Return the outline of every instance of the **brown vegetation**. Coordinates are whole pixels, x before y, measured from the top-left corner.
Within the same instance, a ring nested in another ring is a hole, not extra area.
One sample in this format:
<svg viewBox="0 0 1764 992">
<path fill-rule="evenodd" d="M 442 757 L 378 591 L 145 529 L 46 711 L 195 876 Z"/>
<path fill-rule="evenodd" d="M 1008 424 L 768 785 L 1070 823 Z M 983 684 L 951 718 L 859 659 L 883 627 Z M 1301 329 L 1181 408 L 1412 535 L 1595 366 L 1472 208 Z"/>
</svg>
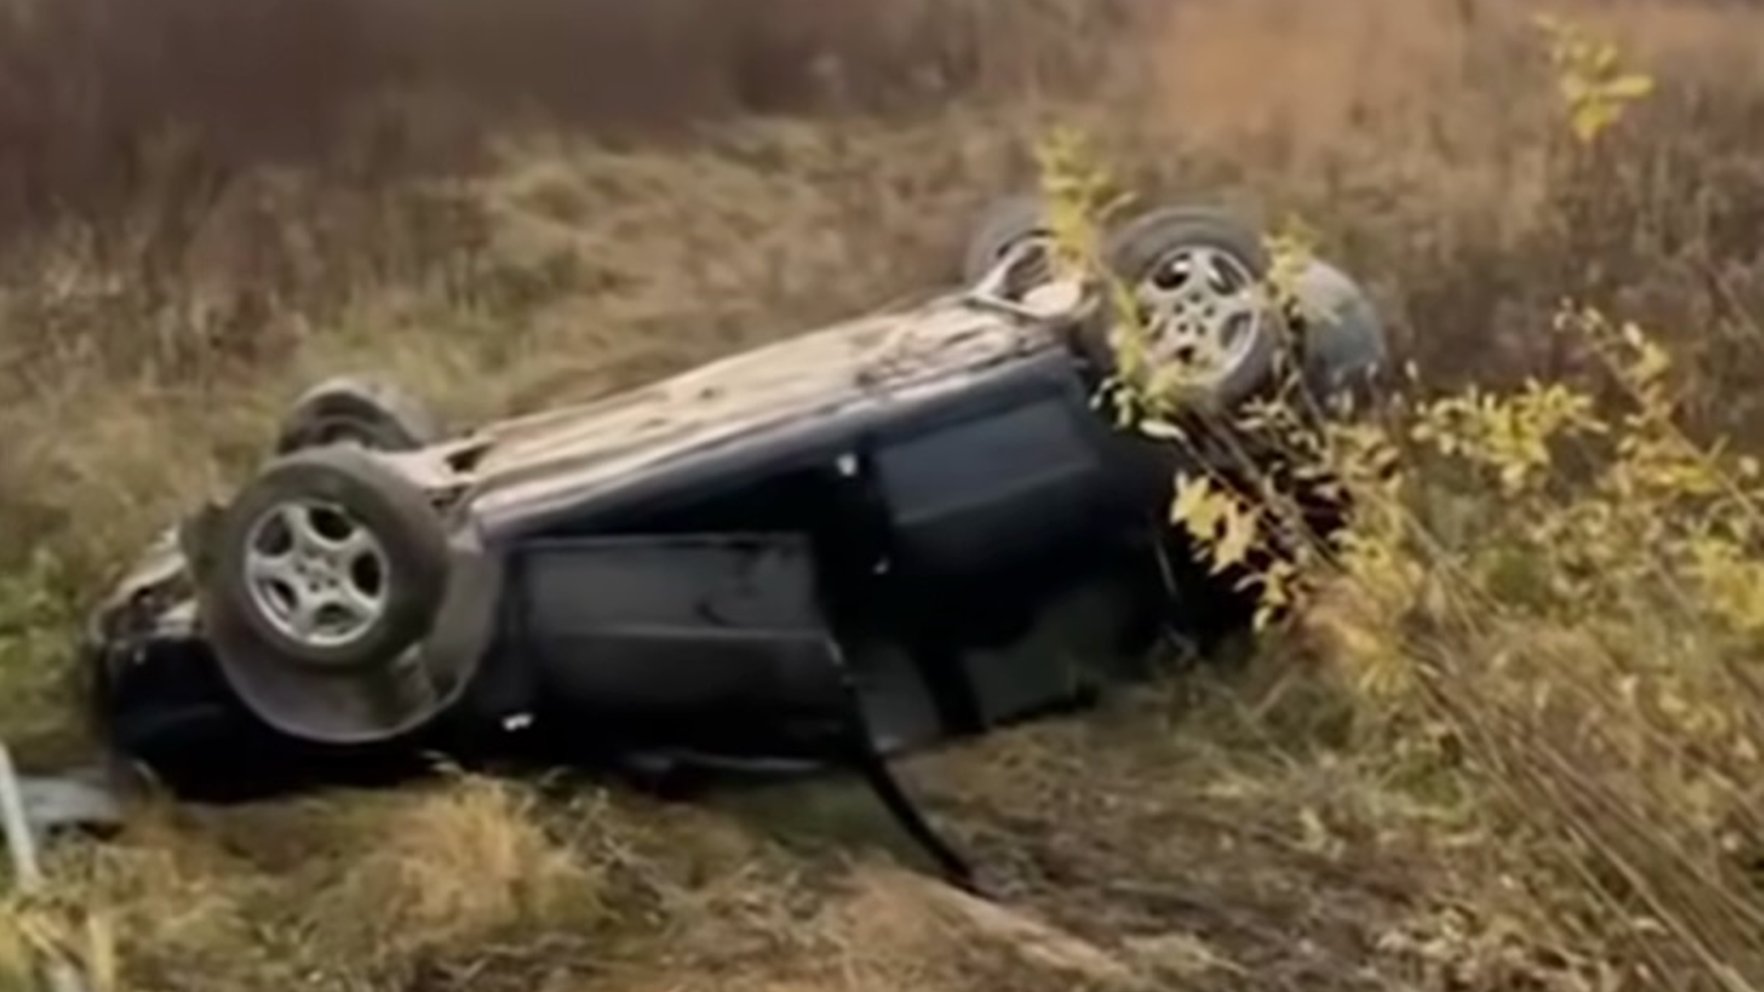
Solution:
<svg viewBox="0 0 1764 992">
<path fill-rule="evenodd" d="M 407 382 L 463 421 L 604 390 L 944 283 L 972 212 L 992 194 L 1031 181 L 1031 145 L 1050 123 L 1080 125 L 1137 193 L 1233 201 L 1274 227 L 1297 218 L 1375 290 L 1426 390 L 1535 375 L 1600 389 L 1595 354 L 1554 320 L 1564 296 L 1646 324 L 1676 357 L 1670 404 L 1696 438 L 1721 430 L 1755 446 L 1764 374 L 1764 209 L 1762 13 L 1738 4 L 1586 0 L 1561 6 L 1624 44 L 1658 89 L 1592 148 L 1574 142 L 1528 4 L 1461 0 L 1189 0 L 1173 3 L 641 0 L 459 4 L 12 0 L 0 5 L 0 545 L 0 726 L 10 738 L 65 739 L 57 686 L 76 612 L 143 539 L 204 490 L 226 486 L 261 457 L 281 403 L 319 374 L 367 365 Z M 1753 989 L 1763 984 L 1754 749 L 1713 752 L 1671 712 L 1625 710 L 1624 678 L 1711 671 L 1677 702 L 1738 718 L 1742 744 L 1758 727 L 1750 645 L 1621 598 L 1593 620 L 1515 599 L 1494 622 L 1438 626 L 1437 601 L 1377 605 L 1348 590 L 1316 615 L 1329 638 L 1287 637 L 1224 688 L 1203 681 L 924 761 L 911 771 L 1011 907 L 1044 923 L 922 925 L 950 905 L 875 867 L 879 844 L 832 845 L 795 791 L 744 816 L 665 808 L 584 787 L 570 801 L 482 781 L 235 811 L 149 811 L 116 845 L 61 852 L 66 889 L 51 905 L 9 905 L 5 920 L 117 957 L 118 988 L 892 989 L 1014 987 Z M 1500 551 L 1503 573 L 1555 574 L 1494 491 L 1466 505 L 1441 467 L 1415 516 L 1455 522 L 1453 552 Z M 1376 661 L 1421 675 L 1421 702 L 1375 693 L 1361 678 Z M 1488 605 L 1475 583 L 1444 599 L 1457 613 Z M 0 977 L 24 947 L 0 926 Z"/>
</svg>

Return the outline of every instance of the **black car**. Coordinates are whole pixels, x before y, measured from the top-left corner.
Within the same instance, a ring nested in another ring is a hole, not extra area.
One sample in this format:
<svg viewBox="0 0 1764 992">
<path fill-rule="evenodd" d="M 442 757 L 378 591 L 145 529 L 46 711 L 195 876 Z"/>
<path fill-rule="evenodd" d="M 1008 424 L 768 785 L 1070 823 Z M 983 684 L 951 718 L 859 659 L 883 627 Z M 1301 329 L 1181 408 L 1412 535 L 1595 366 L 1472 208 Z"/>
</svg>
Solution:
<svg viewBox="0 0 1764 992">
<path fill-rule="evenodd" d="M 96 614 L 90 648 L 99 710 L 113 748 L 194 794 L 266 782 L 298 769 L 358 770 L 435 751 L 465 757 L 535 754 L 586 761 L 648 755 L 748 761 L 853 759 L 882 778 L 880 757 L 1081 702 L 1110 679 L 1134 676 L 1162 631 L 1206 628 L 1223 608 L 1166 523 L 1178 450 L 1116 427 L 1094 400 L 1112 368 L 1107 308 L 1093 290 L 1048 278 L 1039 214 L 1011 203 L 984 225 L 967 259 L 968 288 L 909 308 L 798 336 L 608 398 L 443 437 L 408 397 L 363 380 L 330 381 L 307 394 L 290 414 L 277 454 L 224 505 L 207 507 L 167 533 Z M 1254 234 L 1216 211 L 1177 208 L 1147 214 L 1115 232 L 1108 260 L 1143 308 L 1151 354 L 1197 368 L 1212 400 L 1237 405 L 1265 387 L 1293 322 L 1260 291 L 1269 263 Z M 1322 392 L 1357 387 L 1384 367 L 1383 333 L 1363 294 L 1339 271 L 1317 262 L 1298 280 L 1316 318 L 1297 337 L 1307 384 Z"/>
</svg>

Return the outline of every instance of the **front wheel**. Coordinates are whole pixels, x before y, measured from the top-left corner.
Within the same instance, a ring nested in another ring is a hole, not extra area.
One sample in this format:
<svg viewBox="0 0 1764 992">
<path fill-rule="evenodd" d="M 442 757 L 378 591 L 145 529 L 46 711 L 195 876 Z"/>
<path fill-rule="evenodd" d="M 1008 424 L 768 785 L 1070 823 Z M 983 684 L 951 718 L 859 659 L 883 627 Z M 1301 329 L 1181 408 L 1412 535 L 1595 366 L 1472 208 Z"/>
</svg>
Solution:
<svg viewBox="0 0 1764 992">
<path fill-rule="evenodd" d="M 1221 210 L 1179 206 L 1147 213 L 1116 231 L 1105 246 L 1108 270 L 1124 291 L 1129 313 L 1116 315 L 1114 327 L 1091 332 L 1082 343 L 1090 359 L 1104 374 L 1128 379 L 1141 388 L 1158 381 L 1172 381 L 1193 405 L 1229 410 L 1267 388 L 1274 374 L 1285 333 L 1284 321 L 1264 290 L 1271 264 L 1256 232 Z"/>
<path fill-rule="evenodd" d="M 1047 267 L 1042 254 L 1053 234 L 1040 196 L 1026 194 L 1009 197 L 993 202 L 980 218 L 966 248 L 963 265 L 963 280 L 970 286 L 978 283 L 1009 258 L 1019 255 L 1033 272 L 1026 278 L 1045 277 Z"/>
</svg>

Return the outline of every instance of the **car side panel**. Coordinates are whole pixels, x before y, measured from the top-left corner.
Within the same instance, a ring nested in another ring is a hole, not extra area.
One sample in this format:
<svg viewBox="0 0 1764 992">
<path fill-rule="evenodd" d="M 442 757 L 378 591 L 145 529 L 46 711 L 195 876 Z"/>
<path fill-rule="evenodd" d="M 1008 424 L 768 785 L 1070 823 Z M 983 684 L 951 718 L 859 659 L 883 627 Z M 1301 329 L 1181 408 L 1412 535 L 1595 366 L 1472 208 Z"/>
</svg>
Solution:
<svg viewBox="0 0 1764 992">
<path fill-rule="evenodd" d="M 517 612 L 545 678 L 546 705 L 591 714 L 641 714 L 635 733 L 709 718 L 682 716 L 831 699 L 826 685 L 805 693 L 805 673 L 836 671 L 830 662 L 811 660 L 822 637 L 837 645 L 883 751 L 925 743 L 1069 702 L 1082 692 L 1087 671 L 1119 644 L 1145 598 L 1142 505 L 1119 461 L 1124 449 L 1089 406 L 1087 389 L 1065 353 L 1047 350 L 936 399 L 802 424 L 652 475 L 615 496 L 602 493 L 522 522 Z M 719 592 L 781 551 L 739 551 L 741 541 L 801 543 L 801 567 L 776 572 L 776 602 L 724 598 Z M 1093 607 L 1066 612 L 1069 641 L 1095 644 L 1094 658 L 1061 647 L 1049 652 L 1044 607 L 1087 599 Z"/>
<path fill-rule="evenodd" d="M 804 538 L 790 535 L 692 534 L 615 536 L 534 542 L 520 549 L 516 566 L 524 593 L 519 609 L 520 643 L 536 667 L 540 720 L 561 720 L 591 736 L 610 736 L 631 746 L 660 741 L 672 746 L 772 752 L 836 735 L 850 727 L 856 711 L 841 657 L 819 608 L 813 552 Z"/>
</svg>

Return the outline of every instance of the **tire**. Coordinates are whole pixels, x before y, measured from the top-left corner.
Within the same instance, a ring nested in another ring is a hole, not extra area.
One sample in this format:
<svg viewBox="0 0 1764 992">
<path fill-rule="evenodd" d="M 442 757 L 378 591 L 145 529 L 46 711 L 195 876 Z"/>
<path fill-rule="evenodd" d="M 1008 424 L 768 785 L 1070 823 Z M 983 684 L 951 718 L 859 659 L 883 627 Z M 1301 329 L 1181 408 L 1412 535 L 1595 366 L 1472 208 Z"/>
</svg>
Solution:
<svg viewBox="0 0 1764 992">
<path fill-rule="evenodd" d="M 1313 262 L 1301 273 L 1294 286 L 1300 311 L 1296 318 L 1302 349 L 1302 374 L 1306 392 L 1324 413 L 1353 412 L 1374 401 L 1389 369 L 1388 337 L 1378 312 L 1363 288 L 1341 270 L 1321 262 Z"/>
<path fill-rule="evenodd" d="M 1213 316 L 1221 306 L 1254 299 L 1252 285 L 1266 279 L 1271 264 L 1257 233 L 1225 212 L 1201 206 L 1162 209 L 1140 216 L 1112 234 L 1104 250 L 1111 274 L 1134 292 L 1172 299 L 1170 317 L 1184 326 L 1221 320 Z M 1191 381 L 1197 402 L 1219 409 L 1234 408 L 1266 388 L 1273 377 L 1286 332 L 1282 317 L 1274 306 L 1251 306 L 1240 321 L 1228 321 L 1237 330 L 1219 330 L 1224 358 L 1216 367 L 1196 369 Z M 1087 358 L 1103 376 L 1114 376 L 1121 371 L 1106 327 L 1093 328 L 1079 340 Z M 1201 283 L 1191 287 L 1217 295 L 1193 302 L 1185 300 L 1195 274 L 1190 272 L 1173 288 L 1164 288 L 1176 264 L 1186 257 L 1184 264 L 1203 261 L 1210 267 Z"/>
<path fill-rule="evenodd" d="M 1300 345 L 1300 383 L 1306 403 L 1298 412 L 1308 424 L 1322 430 L 1328 420 L 1345 420 L 1368 410 L 1377 402 L 1389 371 L 1389 353 L 1385 327 L 1369 296 L 1351 277 L 1336 267 L 1314 260 L 1295 279 L 1296 312 L 1290 318 Z M 1319 476 L 1313 471 L 1301 479 L 1288 470 L 1283 487 L 1294 500 L 1310 533 L 1331 549 L 1351 522 L 1355 509 L 1352 496 L 1332 475 Z"/>
<path fill-rule="evenodd" d="M 1011 249 L 1027 239 L 1047 236 L 1050 232 L 1047 226 L 1045 209 L 1039 197 L 1032 194 L 1023 194 L 1002 199 L 992 203 L 982 215 L 968 244 L 964 255 L 963 276 L 965 284 L 972 286 L 993 270 Z"/>
<path fill-rule="evenodd" d="M 353 443 L 367 449 L 391 452 L 411 451 L 437 442 L 442 434 L 433 413 L 419 400 L 394 385 L 370 379 L 346 376 L 325 380 L 299 397 L 280 427 L 275 449 L 279 455 L 341 443 Z"/>
<path fill-rule="evenodd" d="M 217 519 L 213 534 L 212 567 L 202 581 L 205 618 L 215 627 L 244 633 L 256 656 L 247 663 L 301 667 L 339 675 L 389 665 L 430 631 L 446 591 L 449 556 L 444 526 L 419 488 L 366 451 L 348 446 L 328 446 L 297 452 L 271 463 Z"/>
</svg>

